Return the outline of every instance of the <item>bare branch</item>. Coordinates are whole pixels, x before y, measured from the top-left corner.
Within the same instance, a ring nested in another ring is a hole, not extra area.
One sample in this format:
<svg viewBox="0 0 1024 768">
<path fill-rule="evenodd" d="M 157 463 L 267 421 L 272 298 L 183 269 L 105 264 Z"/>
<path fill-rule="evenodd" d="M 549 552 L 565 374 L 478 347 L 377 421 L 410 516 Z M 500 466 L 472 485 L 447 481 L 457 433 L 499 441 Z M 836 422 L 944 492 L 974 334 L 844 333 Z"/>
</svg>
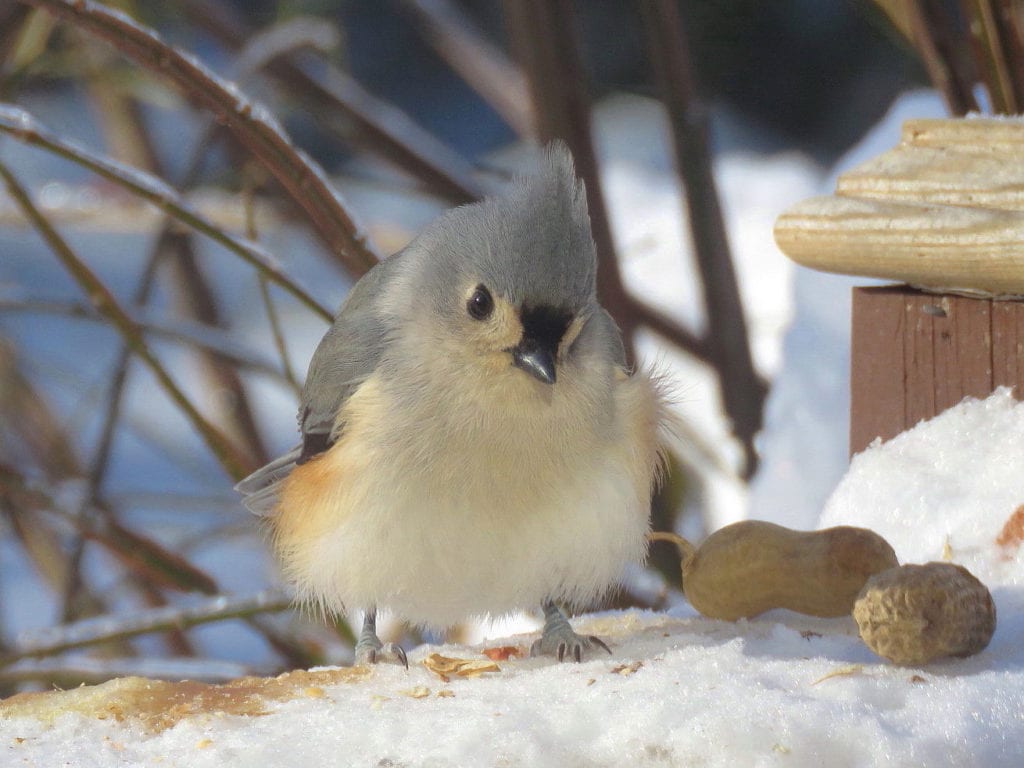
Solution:
<svg viewBox="0 0 1024 768">
<path fill-rule="evenodd" d="M 50 247 L 96 308 L 122 336 L 125 341 L 148 366 L 171 399 L 184 413 L 232 479 L 242 479 L 250 469 L 244 456 L 223 435 L 219 430 L 201 415 L 149 348 L 140 329 L 120 306 L 107 288 L 77 256 L 36 207 L 26 192 L 4 164 L 0 164 L 0 175 L 14 201 Z"/>
<path fill-rule="evenodd" d="M 183 201 L 173 189 L 156 177 L 99 156 L 55 135 L 22 109 L 8 105 L 0 105 L 0 130 L 28 144 L 38 146 L 74 162 L 127 189 L 233 252 L 255 268 L 269 280 L 280 286 L 306 306 L 328 321 L 332 320 L 333 314 L 317 302 L 274 263 L 272 257 L 255 244 L 230 235 Z"/>
<path fill-rule="evenodd" d="M 366 239 L 318 164 L 294 146 L 282 128 L 262 105 L 248 100 L 232 85 L 221 79 L 192 56 L 164 43 L 155 32 L 136 23 L 120 12 L 86 0 L 21 0 L 31 5 L 42 8 L 107 41 L 124 55 L 174 84 L 190 98 L 210 111 L 267 169 L 308 216 L 311 223 L 330 250 L 354 276 L 361 274 L 370 268 L 377 260 Z"/>
<path fill-rule="evenodd" d="M 53 655 L 68 650 L 151 633 L 186 628 L 202 624 L 238 618 L 251 618 L 258 615 L 286 610 L 291 604 L 291 598 L 277 590 L 265 590 L 252 595 L 234 596 L 219 596 L 203 600 L 190 607 L 167 607 L 138 611 L 128 615 L 109 615 L 80 621 L 73 624 L 50 627 L 19 639 L 6 654 L 0 657 L 0 665 L 6 665 L 23 658 Z"/>
<path fill-rule="evenodd" d="M 471 166 L 455 152 L 422 128 L 397 107 L 374 96 L 348 73 L 305 52 L 298 53 L 276 61 L 267 69 L 294 93 L 299 94 L 310 106 L 309 112 L 328 129 L 338 133 L 339 115 L 354 127 L 358 142 L 387 162 L 395 165 L 424 183 L 431 191 L 457 203 L 468 202 L 480 198 L 485 190 L 474 178 Z M 188 15 L 229 47 L 240 48 L 253 33 L 240 13 L 231 13 L 226 4 L 195 0 L 178 0 Z"/>
<path fill-rule="evenodd" d="M 1010 20 L 1004 16 L 1004 3 L 997 0 L 961 0 L 960 4 L 967 19 L 964 35 L 970 40 L 976 66 L 985 81 L 994 113 L 1018 114 L 1024 104 L 1024 81 L 1017 81 L 1015 75 L 1020 76 L 1024 73 L 1019 71 L 1021 51 Z"/>
<path fill-rule="evenodd" d="M 210 351 L 227 360 L 237 367 L 248 369 L 270 377 L 282 383 L 292 385 L 288 376 L 266 359 L 241 346 L 231 335 L 218 328 L 187 320 L 169 320 L 159 317 L 152 317 L 144 311 L 125 307 L 125 312 L 140 329 L 156 337 Z M 4 298 L 0 295 L 0 312 L 39 313 L 61 315 L 94 322 L 104 322 L 104 318 L 90 305 L 76 302 L 32 299 Z"/>
<path fill-rule="evenodd" d="M 404 4 L 418 19 L 427 40 L 454 71 L 492 106 L 521 138 L 532 138 L 535 121 L 524 76 L 506 57 L 502 51 L 485 38 L 466 16 L 459 6 L 447 0 L 404 0 Z"/>
<path fill-rule="evenodd" d="M 979 109 L 972 91 L 974 80 L 974 73 L 966 71 L 955 39 L 956 35 L 944 4 L 941 0 L 906 0 L 905 14 L 911 33 L 912 40 L 935 88 L 943 95 L 948 110 L 955 115 L 963 115 Z"/>
<path fill-rule="evenodd" d="M 746 455 L 745 476 L 751 476 L 758 465 L 753 440 L 761 427 L 767 386 L 754 370 L 743 311 L 712 167 L 707 109 L 698 96 L 679 10 L 674 0 L 644 0 L 641 4 L 648 35 L 650 56 L 671 123 L 676 159 L 684 187 L 696 259 L 700 274 L 708 325 L 706 344 L 717 373 L 725 407 L 735 433 L 744 444 Z"/>
<path fill-rule="evenodd" d="M 266 676 L 273 674 L 274 669 L 250 666 L 222 660 L 185 658 L 94 658 L 82 655 L 66 658 L 24 659 L 0 670 L 0 684 L 39 682 L 64 688 L 85 684 L 98 684 L 117 677 L 142 677 L 167 680 L 191 680 L 218 683 L 253 675 Z"/>
</svg>

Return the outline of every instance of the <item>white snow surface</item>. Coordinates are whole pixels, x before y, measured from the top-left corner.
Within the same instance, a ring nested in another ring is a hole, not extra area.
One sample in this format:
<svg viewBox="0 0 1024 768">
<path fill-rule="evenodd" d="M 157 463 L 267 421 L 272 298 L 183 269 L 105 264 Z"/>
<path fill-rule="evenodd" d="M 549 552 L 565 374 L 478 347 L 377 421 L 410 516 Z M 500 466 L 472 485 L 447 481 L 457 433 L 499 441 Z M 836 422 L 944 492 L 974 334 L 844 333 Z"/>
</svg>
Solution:
<svg viewBox="0 0 1024 768">
<path fill-rule="evenodd" d="M 572 766 L 1019 766 L 1024 752 L 1024 648 L 1020 643 L 1024 598 L 1024 560 L 1019 549 L 994 543 L 1005 520 L 1024 502 L 1024 407 L 1002 389 L 983 401 L 968 401 L 857 457 L 827 505 L 821 524 L 865 525 L 885 534 L 903 563 L 941 558 L 946 541 L 953 561 L 966 565 L 992 589 L 1000 621 L 990 646 L 974 658 L 941 660 L 921 667 L 898 667 L 876 658 L 859 640 L 852 619 L 815 619 L 780 610 L 735 623 L 705 619 L 686 607 L 669 613 L 612 612 L 575 619 L 576 629 L 607 638 L 614 654 L 576 664 L 536 658 L 502 661 L 498 672 L 443 682 L 420 663 L 430 653 L 477 659 L 482 646 L 421 647 L 410 655 L 410 669 L 380 664 L 366 679 L 327 688 L 325 698 L 300 698 L 269 706 L 264 716 L 202 715 L 155 734 L 136 725 L 63 714 L 50 726 L 22 718 L 0 722 L 4 766 L 146 766 Z M 527 647 L 533 636 L 488 640 L 482 647 L 510 644 Z"/>
</svg>

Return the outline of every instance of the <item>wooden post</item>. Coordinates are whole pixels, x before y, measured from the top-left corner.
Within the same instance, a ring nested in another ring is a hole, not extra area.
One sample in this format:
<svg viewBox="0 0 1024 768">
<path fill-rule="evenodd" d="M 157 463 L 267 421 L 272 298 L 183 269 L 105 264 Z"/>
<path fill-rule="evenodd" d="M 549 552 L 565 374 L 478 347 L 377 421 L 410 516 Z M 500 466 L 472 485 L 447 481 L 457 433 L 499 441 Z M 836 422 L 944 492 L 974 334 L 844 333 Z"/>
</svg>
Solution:
<svg viewBox="0 0 1024 768">
<path fill-rule="evenodd" d="M 854 288 L 852 306 L 850 456 L 866 448 L 877 436 L 886 440 L 960 402 L 965 396 L 984 397 L 1000 386 L 1011 386 L 1017 399 L 1024 399 L 1024 302 L 969 298 L 957 295 L 924 293 L 905 286 Z"/>
</svg>

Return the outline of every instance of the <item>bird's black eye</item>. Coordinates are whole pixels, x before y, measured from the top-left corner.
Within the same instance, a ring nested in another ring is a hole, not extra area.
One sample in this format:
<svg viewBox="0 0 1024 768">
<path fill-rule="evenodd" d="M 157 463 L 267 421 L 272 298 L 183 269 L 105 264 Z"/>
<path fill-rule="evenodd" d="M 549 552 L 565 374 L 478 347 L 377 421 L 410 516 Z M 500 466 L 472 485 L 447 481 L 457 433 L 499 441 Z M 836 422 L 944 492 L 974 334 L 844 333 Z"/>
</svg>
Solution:
<svg viewBox="0 0 1024 768">
<path fill-rule="evenodd" d="M 492 314 L 494 307 L 493 299 L 487 288 L 481 284 L 477 286 L 467 301 L 467 311 L 470 316 L 477 320 L 481 321 L 486 319 Z"/>
</svg>

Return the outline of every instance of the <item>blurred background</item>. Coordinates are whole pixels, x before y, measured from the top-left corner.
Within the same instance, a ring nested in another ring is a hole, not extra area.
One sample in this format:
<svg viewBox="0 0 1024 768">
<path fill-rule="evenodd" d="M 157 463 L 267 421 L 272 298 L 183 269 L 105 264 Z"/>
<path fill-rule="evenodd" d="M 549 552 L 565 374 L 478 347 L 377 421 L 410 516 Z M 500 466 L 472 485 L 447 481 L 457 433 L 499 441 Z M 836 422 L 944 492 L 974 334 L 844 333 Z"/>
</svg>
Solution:
<svg viewBox="0 0 1024 768">
<path fill-rule="evenodd" d="M 375 260 L 398 250 L 437 212 L 478 198 L 529 167 L 538 144 L 557 137 L 568 141 L 586 181 L 601 265 L 599 290 L 626 334 L 635 363 L 666 368 L 676 382 L 682 428 L 669 480 L 655 502 L 655 526 L 697 539 L 732 518 L 769 516 L 808 526 L 845 461 L 844 408 L 845 350 L 824 332 L 849 322 L 841 307 L 786 337 L 800 306 L 799 280 L 771 242 L 771 223 L 787 204 L 826 190 L 832 169 L 903 94 L 926 85 L 936 62 L 963 61 L 963 45 L 921 64 L 914 45 L 968 28 L 958 3 L 882 3 L 829 0 L 633 1 L 451 0 L 64 3 L 58 0 L 0 1 L 0 442 L 0 695 L 28 686 L 70 685 L 131 673 L 212 680 L 351 659 L 351 628 L 292 610 L 258 526 L 230 489 L 236 480 L 296 442 L 296 399 L 309 357 L 348 288 Z M 678 555 L 659 549 L 605 606 L 665 607 L 678 600 Z M 790 453 L 772 462 L 771 420 L 799 424 L 803 410 L 829 410 L 837 430 L 800 438 L 832 461 L 818 479 Z M 826 386 L 814 398 L 801 391 L 771 403 L 787 359 L 809 360 Z M 462 626 L 453 635 L 467 640 L 530 626 L 527 622 Z M 913 114 L 943 113 L 943 99 L 925 93 Z M 386 630 L 409 645 L 424 637 L 395 623 Z"/>
</svg>

